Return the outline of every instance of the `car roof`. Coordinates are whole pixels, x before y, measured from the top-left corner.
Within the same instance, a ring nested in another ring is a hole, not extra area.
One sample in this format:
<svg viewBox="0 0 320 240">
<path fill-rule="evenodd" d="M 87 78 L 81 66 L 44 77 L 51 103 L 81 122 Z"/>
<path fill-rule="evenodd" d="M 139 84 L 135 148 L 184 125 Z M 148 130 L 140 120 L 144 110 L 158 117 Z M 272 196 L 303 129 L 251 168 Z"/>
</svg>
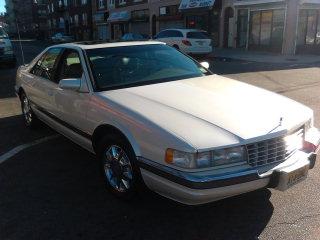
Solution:
<svg viewBox="0 0 320 240">
<path fill-rule="evenodd" d="M 114 47 L 135 46 L 147 45 L 151 45 L 160 44 L 165 45 L 165 43 L 157 41 L 137 41 L 109 42 L 90 41 L 91 42 L 81 42 L 69 43 L 56 45 L 54 46 L 73 47 L 79 47 L 86 50 L 87 49 L 88 49 L 109 48 Z"/>
</svg>

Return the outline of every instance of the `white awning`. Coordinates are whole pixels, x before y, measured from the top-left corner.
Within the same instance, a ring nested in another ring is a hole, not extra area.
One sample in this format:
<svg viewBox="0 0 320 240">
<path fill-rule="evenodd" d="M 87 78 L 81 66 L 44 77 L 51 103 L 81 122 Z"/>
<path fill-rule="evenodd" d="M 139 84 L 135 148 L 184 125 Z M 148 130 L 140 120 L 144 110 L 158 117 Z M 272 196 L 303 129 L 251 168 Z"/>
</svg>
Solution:
<svg viewBox="0 0 320 240">
<path fill-rule="evenodd" d="M 121 12 L 117 12 L 111 13 L 111 14 L 107 20 L 109 22 L 118 22 L 129 21 L 130 19 L 130 13 L 127 11 L 119 11 Z"/>
<path fill-rule="evenodd" d="M 252 5 L 263 4 L 274 3 L 281 2 L 285 2 L 285 0 L 239 0 L 234 2 L 234 6 Z"/>
<path fill-rule="evenodd" d="M 210 8 L 214 5 L 215 1 L 216 0 L 182 0 L 179 7 L 179 10 L 186 10 L 200 8 Z"/>
</svg>

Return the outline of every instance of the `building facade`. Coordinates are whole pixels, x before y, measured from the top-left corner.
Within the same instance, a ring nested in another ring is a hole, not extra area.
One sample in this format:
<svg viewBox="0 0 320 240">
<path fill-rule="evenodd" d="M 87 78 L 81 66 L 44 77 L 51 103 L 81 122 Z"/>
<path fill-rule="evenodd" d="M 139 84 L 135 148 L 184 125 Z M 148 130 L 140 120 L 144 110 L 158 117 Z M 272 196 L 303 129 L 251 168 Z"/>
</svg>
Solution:
<svg viewBox="0 0 320 240">
<path fill-rule="evenodd" d="M 227 0 L 223 2 L 221 19 L 220 24 L 220 47 L 243 48 L 249 50 L 255 50 L 268 51 L 280 53 L 287 55 L 292 55 L 302 53 L 320 53 L 320 1 L 318 0 L 233 0 Z"/>
<path fill-rule="evenodd" d="M 92 9 L 93 29 L 93 39 L 97 40 L 101 40 L 105 41 L 110 39 L 110 35 L 108 27 L 108 23 L 107 20 L 109 16 L 108 7 L 108 1 L 106 0 L 92 0 Z"/>
<path fill-rule="evenodd" d="M 46 8 L 47 0 L 26 0 L 28 1 L 20 0 L 6 0 L 6 21 L 8 24 L 8 32 L 10 35 L 17 36 L 18 30 L 17 32 L 19 26 L 20 34 L 23 37 L 28 37 L 40 39 L 45 39 L 47 30 L 46 21 L 47 16 L 46 13 Z"/>
<path fill-rule="evenodd" d="M 47 23 L 50 34 L 50 37 L 56 33 L 62 33 L 68 35 L 72 35 L 76 41 L 92 40 L 92 5 L 91 0 L 48 0 L 47 9 L 48 14 Z"/>
</svg>

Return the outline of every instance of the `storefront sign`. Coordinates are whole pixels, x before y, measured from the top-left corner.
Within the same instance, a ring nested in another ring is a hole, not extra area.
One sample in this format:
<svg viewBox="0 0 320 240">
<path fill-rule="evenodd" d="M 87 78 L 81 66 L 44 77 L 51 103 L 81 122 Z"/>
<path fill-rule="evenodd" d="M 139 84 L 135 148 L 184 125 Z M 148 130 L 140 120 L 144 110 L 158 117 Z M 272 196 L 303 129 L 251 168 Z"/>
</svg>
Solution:
<svg viewBox="0 0 320 240">
<path fill-rule="evenodd" d="M 179 10 L 183 10 L 199 8 L 209 8 L 213 6 L 215 2 L 215 0 L 182 0 L 179 7 Z"/>
<path fill-rule="evenodd" d="M 111 13 L 111 14 L 108 19 L 107 21 L 110 22 L 122 22 L 129 21 L 130 19 L 130 13 L 127 11 L 119 11 L 121 12 L 117 12 Z"/>
</svg>

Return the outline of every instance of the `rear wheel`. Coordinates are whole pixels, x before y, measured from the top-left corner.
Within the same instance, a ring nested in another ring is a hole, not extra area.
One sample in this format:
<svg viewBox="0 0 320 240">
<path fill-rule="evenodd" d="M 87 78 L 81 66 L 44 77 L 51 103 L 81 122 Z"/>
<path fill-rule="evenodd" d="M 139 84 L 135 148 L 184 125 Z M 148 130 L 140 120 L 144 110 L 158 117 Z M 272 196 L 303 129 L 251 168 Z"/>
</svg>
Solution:
<svg viewBox="0 0 320 240">
<path fill-rule="evenodd" d="M 21 107 L 23 115 L 24 121 L 27 127 L 31 128 L 35 128 L 39 123 L 39 121 L 33 112 L 31 106 L 30 107 L 30 102 L 25 93 L 23 91 L 20 96 L 21 103 Z"/>
<path fill-rule="evenodd" d="M 107 190 L 108 190 L 115 195 L 123 199 L 130 199 L 134 197 L 134 196 L 143 185 L 141 176 L 139 168 L 136 164 L 136 157 L 130 144 L 124 139 L 116 134 L 112 134 L 102 139 L 99 145 L 98 151 L 99 151 L 98 155 L 100 159 L 103 178 L 106 185 Z"/>
</svg>

